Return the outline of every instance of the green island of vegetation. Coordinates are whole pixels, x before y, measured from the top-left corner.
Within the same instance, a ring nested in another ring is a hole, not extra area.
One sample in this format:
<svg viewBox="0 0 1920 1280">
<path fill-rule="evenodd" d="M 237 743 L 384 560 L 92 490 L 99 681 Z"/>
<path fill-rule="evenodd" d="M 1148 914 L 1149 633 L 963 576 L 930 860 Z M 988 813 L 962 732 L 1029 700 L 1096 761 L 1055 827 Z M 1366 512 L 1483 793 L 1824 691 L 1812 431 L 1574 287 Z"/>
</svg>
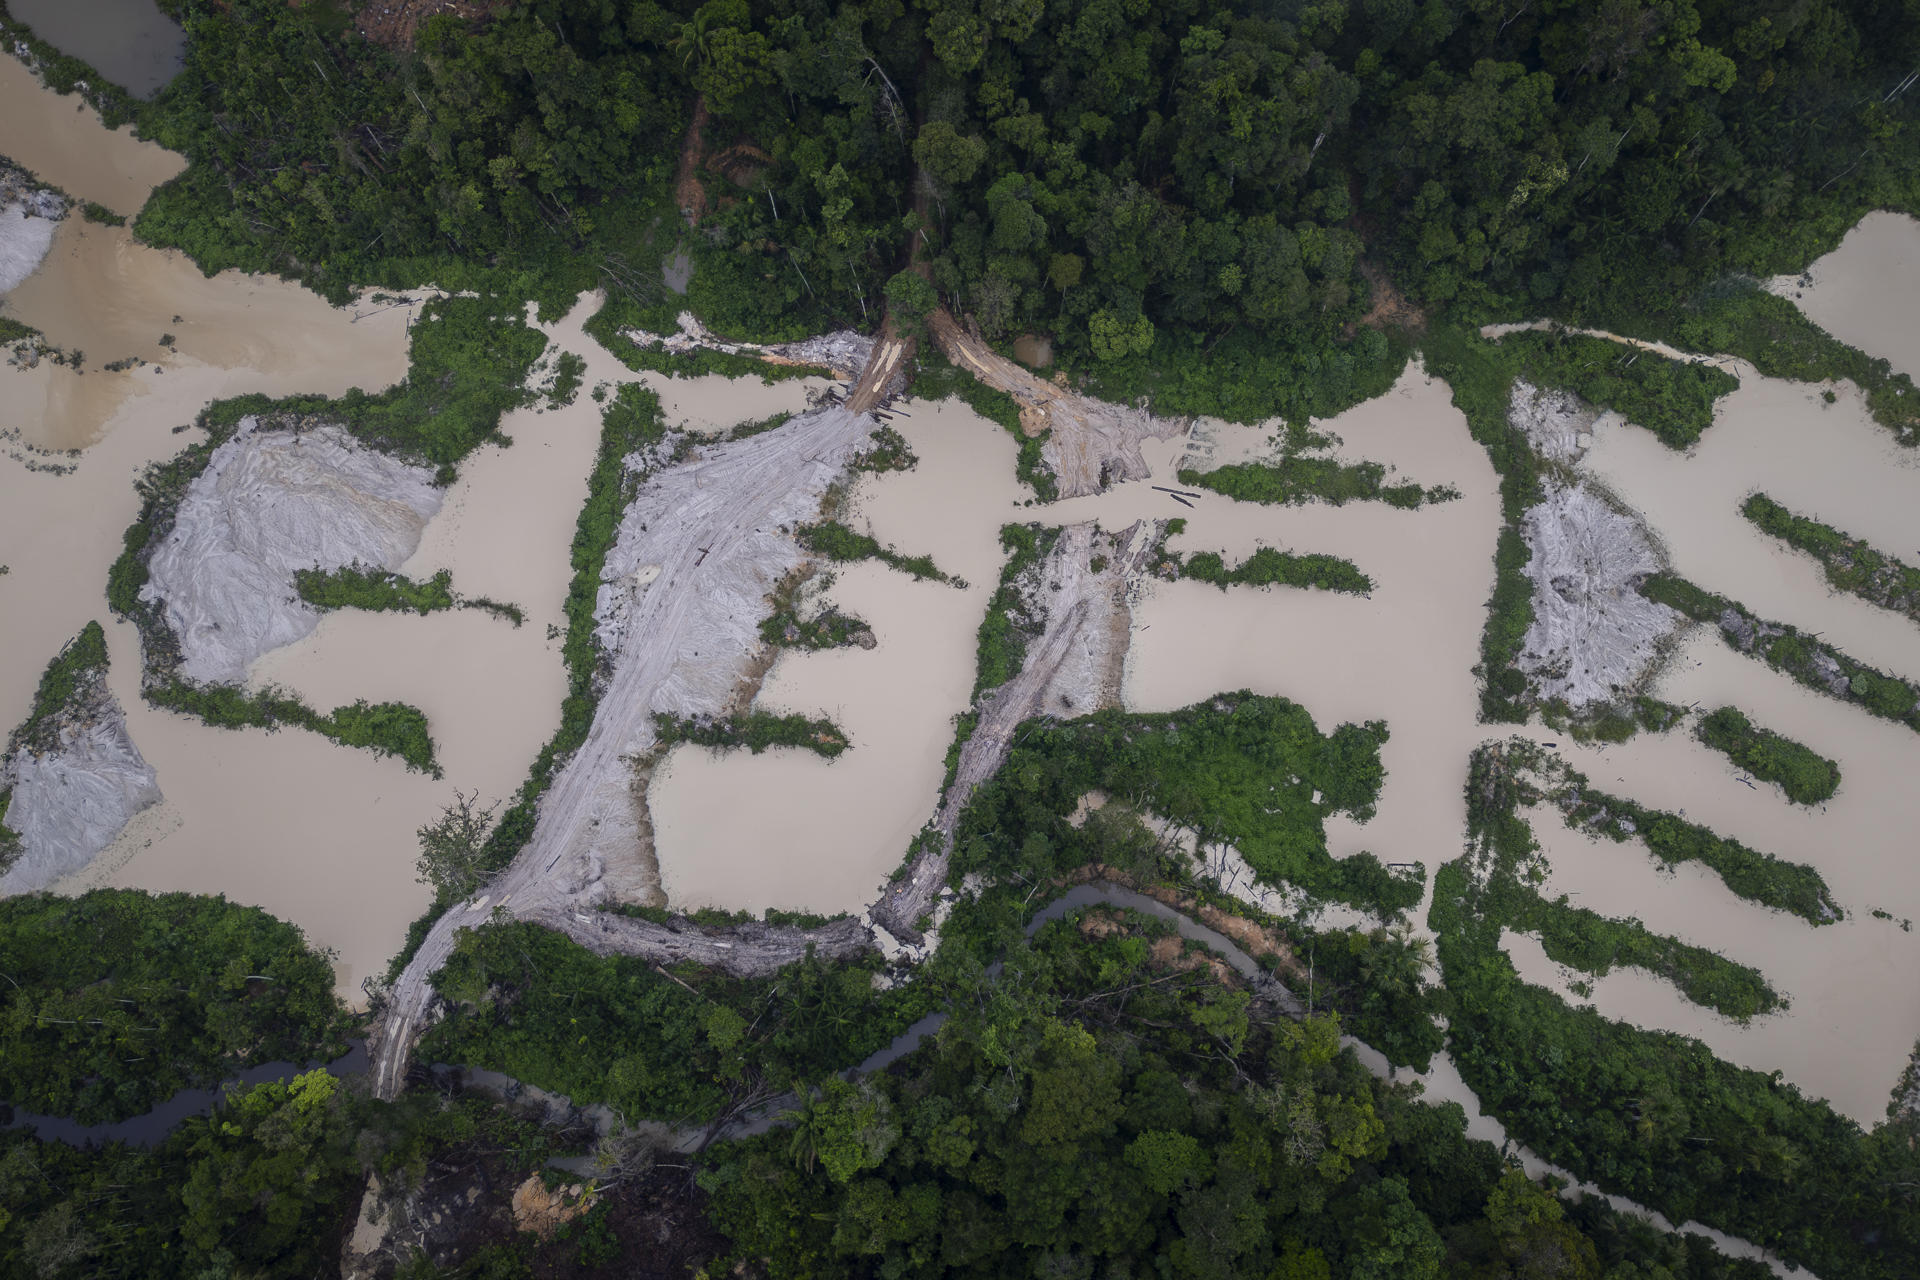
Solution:
<svg viewBox="0 0 1920 1280">
<path fill-rule="evenodd" d="M 757 755 L 772 747 L 792 747 L 808 750 L 832 760 L 850 746 L 845 734 L 829 719 L 796 713 L 780 715 L 756 709 L 725 717 L 686 718 L 663 714 L 655 715 L 658 741 L 665 748 L 684 742 L 722 751 L 745 747 Z"/>
<path fill-rule="evenodd" d="M 1416 483 L 1383 484 L 1386 470 L 1381 464 L 1370 462 L 1348 464 L 1329 459 L 1291 455 L 1271 463 L 1237 463 L 1205 472 L 1182 468 L 1178 473 L 1179 482 L 1214 490 L 1236 500 L 1272 504 L 1296 504 L 1320 500 L 1337 506 L 1355 500 L 1376 500 L 1402 509 L 1417 509 L 1423 505 L 1458 498 L 1458 491 L 1449 485 L 1425 488 Z"/>
<path fill-rule="evenodd" d="M 1742 504 L 1741 513 L 1759 529 L 1814 557 L 1821 564 L 1828 582 L 1834 587 L 1920 623 L 1920 570 L 1824 523 L 1795 514 L 1763 493 L 1754 493 Z"/>
<path fill-rule="evenodd" d="M 1738 708 L 1722 707 L 1703 717 L 1697 729 L 1698 738 L 1708 746 L 1725 753 L 1734 764 L 1762 780 L 1778 784 L 1791 801 L 1805 805 L 1819 804 L 1830 798 L 1841 783 L 1838 765 L 1796 741 L 1752 724 Z"/>
<path fill-rule="evenodd" d="M 1338 592 L 1364 595 L 1372 591 L 1374 581 L 1348 560 L 1320 553 L 1293 553 L 1262 546 L 1238 565 L 1228 568 L 1218 552 L 1198 552 L 1179 562 L 1179 576 L 1212 583 L 1223 590 L 1232 585 L 1277 585 L 1318 588 Z"/>
<path fill-rule="evenodd" d="M 424 583 L 393 572 L 354 566 L 328 571 L 313 569 L 295 571 L 295 587 L 300 598 L 320 609 L 355 608 L 377 611 L 409 611 L 424 615 L 434 611 L 461 608 L 479 609 L 510 620 L 517 627 L 525 622 L 523 609 L 486 598 L 468 598 L 453 591 L 451 570 L 442 569 Z"/>
<path fill-rule="evenodd" d="M 1651 575 L 1639 588 L 1642 594 L 1696 621 L 1714 624 L 1729 647 L 1763 661 L 1810 689 L 1853 704 L 1874 715 L 1900 723 L 1920 733 L 1920 685 L 1862 664 L 1833 646 L 1790 625 L 1760 619 L 1738 603 L 1706 591 L 1674 575 Z"/>
</svg>

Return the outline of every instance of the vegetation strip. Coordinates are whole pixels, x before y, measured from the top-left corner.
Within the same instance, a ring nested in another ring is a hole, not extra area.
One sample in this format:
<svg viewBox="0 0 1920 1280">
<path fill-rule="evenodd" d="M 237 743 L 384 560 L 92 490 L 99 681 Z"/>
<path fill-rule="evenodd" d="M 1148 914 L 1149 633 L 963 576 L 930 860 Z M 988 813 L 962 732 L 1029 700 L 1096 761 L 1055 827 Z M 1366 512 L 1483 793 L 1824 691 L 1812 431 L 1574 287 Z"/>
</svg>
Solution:
<svg viewBox="0 0 1920 1280">
<path fill-rule="evenodd" d="M 919 580 L 930 580 L 964 587 L 964 583 L 939 570 L 930 556 L 905 556 L 890 546 L 884 546 L 869 535 L 859 533 L 835 520 L 797 527 L 794 534 L 802 546 L 835 562 L 844 563 L 873 559 Z"/>
<path fill-rule="evenodd" d="M 1820 561 L 1828 582 L 1834 587 L 1920 623 L 1920 570 L 1812 518 L 1797 515 L 1763 493 L 1754 493 L 1741 505 L 1742 514 L 1761 530 Z"/>
<path fill-rule="evenodd" d="M 744 747 L 757 755 L 771 747 L 792 747 L 808 750 L 832 760 L 850 745 L 844 733 L 827 718 L 810 718 L 800 714 L 779 715 L 755 709 L 722 718 L 687 718 L 658 713 L 655 718 L 660 746 L 667 749 L 683 741 L 721 751 Z"/>
<path fill-rule="evenodd" d="M 1752 724 L 1744 714 L 1734 707 L 1722 707 L 1704 717 L 1696 730 L 1701 742 L 1728 755 L 1732 762 L 1761 780 L 1777 783 L 1793 802 L 1804 805 L 1820 804 L 1831 797 L 1841 781 L 1838 764 L 1821 756 L 1798 742 Z"/>
<path fill-rule="evenodd" d="M 523 609 L 486 598 L 469 598 L 452 591 L 452 571 L 443 569 L 424 582 L 388 571 L 351 566 L 331 571 L 301 570 L 295 572 L 295 585 L 300 598 L 320 609 L 355 608 L 377 611 L 411 611 L 423 615 L 434 611 L 461 608 L 479 609 L 510 620 L 516 627 L 525 623 Z"/>
<path fill-rule="evenodd" d="M 1642 594 L 1697 621 L 1713 623 L 1730 647 L 1763 661 L 1811 689 L 1855 705 L 1872 714 L 1920 731 L 1920 686 L 1858 662 L 1841 651 L 1788 624 L 1761 620 L 1740 604 L 1705 591 L 1676 576 L 1663 574 L 1650 577 L 1640 588 Z"/>
<path fill-rule="evenodd" d="M 1535 742 L 1517 739 L 1483 746 L 1472 757 L 1467 785 L 1468 845 L 1464 856 L 1438 871 L 1430 916 L 1450 1001 L 1449 1038 L 1454 1063 L 1485 1109 L 1537 1155 L 1678 1221 L 1697 1220 L 1771 1249 L 1817 1273 L 1892 1280 L 1910 1270 L 1912 1239 L 1904 1208 L 1883 1196 L 1884 1179 L 1920 1169 L 1906 1123 L 1887 1124 L 1869 1133 L 1775 1075 L 1729 1066 L 1696 1040 L 1613 1020 L 1520 980 L 1499 944 L 1539 854 L 1522 808 L 1546 799 L 1554 779 L 1535 776 L 1553 758 Z"/>
<path fill-rule="evenodd" d="M 1710 868 L 1735 895 L 1757 904 L 1792 914 L 1817 927 L 1844 918 L 1821 874 L 1812 867 L 1758 851 L 1686 819 L 1593 789 L 1584 776 L 1567 768 L 1551 796 L 1571 829 L 1604 835 L 1617 842 L 1640 840 L 1665 869 L 1694 860 Z"/>
<path fill-rule="evenodd" d="M 1371 593 L 1373 580 L 1346 559 L 1319 553 L 1295 553 L 1262 546 L 1240 564 L 1229 569 L 1218 552 L 1198 552 L 1179 562 L 1178 571 L 1180 576 L 1214 584 L 1222 589 L 1237 585 L 1312 587 L 1331 591 L 1363 595 Z"/>
<path fill-rule="evenodd" d="M 1320 500 L 1336 506 L 1355 500 L 1375 500 L 1407 510 L 1460 497 L 1458 490 L 1451 486 L 1424 488 L 1417 483 L 1383 484 L 1387 468 L 1374 462 L 1347 464 L 1332 459 L 1295 456 L 1270 463 L 1237 463 L 1206 472 L 1185 468 L 1178 471 L 1179 482 L 1211 489 L 1239 501 L 1293 505 Z"/>
<path fill-rule="evenodd" d="M 1565 895 L 1550 900 L 1535 892 L 1516 889 L 1507 904 L 1511 928 L 1538 934 L 1549 959 L 1599 978 L 1618 966 L 1637 967 L 1672 983 L 1688 1000 L 1741 1023 L 1782 1009 L 1787 1003 L 1755 969 L 1671 937 L 1651 932 L 1638 919 L 1615 919 L 1570 904 Z"/>
</svg>

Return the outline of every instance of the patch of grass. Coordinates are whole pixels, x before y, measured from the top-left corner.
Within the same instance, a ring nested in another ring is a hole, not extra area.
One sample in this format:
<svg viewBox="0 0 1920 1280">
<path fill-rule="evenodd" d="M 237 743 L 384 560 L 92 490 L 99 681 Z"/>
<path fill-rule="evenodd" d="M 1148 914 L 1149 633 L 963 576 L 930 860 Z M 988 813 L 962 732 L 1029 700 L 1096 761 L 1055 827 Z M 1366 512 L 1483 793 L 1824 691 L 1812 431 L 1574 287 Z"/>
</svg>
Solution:
<svg viewBox="0 0 1920 1280">
<path fill-rule="evenodd" d="M 555 376 L 544 392 L 551 407 L 562 407 L 573 403 L 582 384 L 586 363 L 584 358 L 572 352 L 562 351 L 555 361 Z"/>
<path fill-rule="evenodd" d="M 525 614 L 519 606 L 483 598 L 469 598 L 451 590 L 452 572 L 443 568 L 423 583 L 396 573 L 354 566 L 328 571 L 313 569 L 295 571 L 295 585 L 300 598 L 320 609 L 356 608 L 374 611 L 410 611 L 423 615 L 435 611 L 459 608 L 480 609 L 511 621 L 516 627 L 524 624 Z"/>
<path fill-rule="evenodd" d="M 852 464 L 853 470 L 877 473 L 909 470 L 917 465 L 918 459 L 903 436 L 890 426 L 881 426 L 870 434 L 871 446 L 856 456 Z"/>
<path fill-rule="evenodd" d="M 1755 493 L 1742 504 L 1741 513 L 1762 531 L 1813 557 L 1822 565 L 1827 581 L 1836 589 L 1854 594 L 1867 601 L 1920 623 L 1920 570 L 1828 525 L 1792 512 L 1763 493 Z"/>
<path fill-rule="evenodd" d="M 689 718 L 657 713 L 655 721 L 661 746 L 668 747 L 684 742 L 719 750 L 746 748 L 756 755 L 772 747 L 791 747 L 809 750 L 831 760 L 849 747 L 845 734 L 827 718 L 810 718 L 797 713 L 782 716 L 756 710 L 727 717 L 707 717 Z"/>
<path fill-rule="evenodd" d="M 1727 705 L 1705 716 L 1696 729 L 1701 742 L 1728 755 L 1734 764 L 1762 780 L 1778 784 L 1791 801 L 1804 805 L 1820 804 L 1832 796 L 1841 781 L 1838 765 L 1795 740 L 1755 725 L 1739 710 Z"/>
<path fill-rule="evenodd" d="M 295 571 L 295 585 L 300 598 L 320 609 L 356 608 L 374 611 L 412 611 L 423 615 L 433 611 L 454 608 L 456 601 L 451 586 L 451 571 L 441 570 L 424 583 L 387 571 L 351 566 L 329 571 L 311 569 Z"/>
<path fill-rule="evenodd" d="M 41 332 L 37 329 L 6 316 L 0 316 L 0 343 L 12 343 L 36 336 Z"/>
<path fill-rule="evenodd" d="M 126 225 L 128 219 L 123 215 L 117 214 L 103 205 L 91 201 L 83 203 L 81 211 L 84 219 L 89 222 L 117 227 Z"/>
<path fill-rule="evenodd" d="M 1373 581 L 1348 560 L 1320 553 L 1298 554 L 1262 546 L 1240 564 L 1229 569 L 1218 552 L 1199 552 L 1178 563 L 1180 576 L 1216 584 L 1223 590 L 1232 585 L 1312 587 L 1331 591 L 1365 595 L 1373 589 Z"/>
<path fill-rule="evenodd" d="M 819 650 L 851 646 L 857 643 L 856 637 L 870 629 L 864 620 L 830 607 L 809 619 L 802 619 L 790 608 L 778 609 L 760 623 L 759 633 L 764 644 L 807 650 Z"/>
</svg>

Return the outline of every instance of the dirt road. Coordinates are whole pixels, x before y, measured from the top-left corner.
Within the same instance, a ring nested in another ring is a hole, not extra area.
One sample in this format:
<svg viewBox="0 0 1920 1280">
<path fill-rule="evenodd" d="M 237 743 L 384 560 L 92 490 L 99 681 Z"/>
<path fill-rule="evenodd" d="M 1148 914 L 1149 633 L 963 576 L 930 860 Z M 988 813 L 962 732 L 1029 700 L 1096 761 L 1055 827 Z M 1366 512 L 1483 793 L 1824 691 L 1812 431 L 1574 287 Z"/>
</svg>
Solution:
<svg viewBox="0 0 1920 1280">
<path fill-rule="evenodd" d="M 1061 498 L 1098 494 L 1112 481 L 1145 478 L 1150 471 L 1140 451 L 1143 440 L 1183 435 L 1190 425 L 1186 419 L 1156 417 L 1144 410 L 1096 400 L 1044 379 L 998 354 L 941 308 L 928 316 L 929 329 L 948 359 L 988 385 L 1011 395 L 1021 407 L 1021 425 L 1029 436 L 1051 431 L 1041 456 L 1057 479 Z"/>
</svg>

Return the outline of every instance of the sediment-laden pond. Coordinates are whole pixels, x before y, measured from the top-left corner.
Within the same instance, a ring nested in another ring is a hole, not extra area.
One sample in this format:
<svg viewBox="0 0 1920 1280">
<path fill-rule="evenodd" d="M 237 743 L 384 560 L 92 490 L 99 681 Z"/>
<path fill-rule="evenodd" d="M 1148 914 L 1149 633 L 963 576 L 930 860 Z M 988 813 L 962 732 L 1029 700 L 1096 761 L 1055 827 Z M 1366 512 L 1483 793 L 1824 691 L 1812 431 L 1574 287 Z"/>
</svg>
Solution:
<svg viewBox="0 0 1920 1280">
<path fill-rule="evenodd" d="M 66 889 L 97 883 L 225 893 L 293 920 L 338 954 L 343 990 L 382 969 L 429 895 L 414 879 L 415 831 L 461 788 L 489 801 L 510 795 L 556 724 L 565 683 L 558 646 L 574 525 L 598 440 L 598 403 L 510 412 L 497 444 L 470 456 L 404 572 L 451 571 L 456 589 L 522 607 L 522 628 L 476 610 L 420 616 L 342 611 L 253 667 L 251 682 L 284 684 L 317 705 L 401 699 L 427 712 L 447 775 L 441 782 L 305 733 L 222 732 L 143 703 L 136 633 L 107 618 L 100 588 L 135 510 L 134 473 L 194 438 L 175 434 L 209 399 L 238 393 L 375 391 L 403 377 L 411 300 L 335 309 L 293 285 L 228 273 L 206 279 L 183 257 L 141 247 L 127 231 L 69 216 L 39 270 L 4 299 L 4 312 L 89 355 L 83 368 L 0 369 L 12 453 L 0 466 L 0 724 L 20 720 L 44 662 L 90 618 L 107 622 L 113 688 L 166 797 Z M 861 478 L 844 520 L 968 583 L 917 582 L 873 563 L 836 567 L 823 598 L 869 624 L 876 646 L 781 654 L 754 705 L 833 718 L 852 744 L 838 759 L 678 748 L 656 773 L 649 794 L 660 886 L 673 906 L 858 912 L 933 810 L 953 725 L 972 689 L 975 633 L 999 573 L 1002 523 L 1185 519 L 1169 549 L 1239 559 L 1264 546 L 1345 557 L 1374 580 L 1368 596 L 1154 581 L 1136 602 L 1121 698 L 1135 710 L 1167 710 L 1237 687 L 1296 699 L 1323 725 L 1385 719 L 1387 783 L 1372 821 L 1330 823 L 1330 848 L 1433 869 L 1461 852 L 1464 766 L 1473 746 L 1503 732 L 1478 722 L 1475 667 L 1500 516 L 1494 474 L 1443 384 L 1414 364 L 1388 393 L 1327 423 L 1343 459 L 1376 461 L 1461 496 L 1411 512 L 1376 503 L 1263 508 L 1207 492 L 1183 507 L 1162 491 L 1186 458 L 1213 465 L 1269 452 L 1274 428 L 1201 423 L 1193 437 L 1146 441 L 1151 476 L 1091 497 L 1032 507 L 1014 477 L 1015 439 L 959 404 L 904 403 L 896 426 L 920 458 L 915 470 Z M 1919 941 L 1898 922 L 1920 917 L 1920 877 L 1906 853 L 1915 734 L 1806 691 L 1706 634 L 1683 645 L 1656 686 L 1670 702 L 1733 705 L 1840 762 L 1846 782 L 1825 809 L 1804 809 L 1752 788 L 1683 730 L 1594 750 L 1531 727 L 1601 785 L 1820 870 L 1849 918 L 1821 929 L 1744 904 L 1707 876 L 1657 873 L 1638 845 L 1598 845 L 1537 815 L 1554 891 L 1755 965 L 1793 1004 L 1742 1028 L 1683 1002 L 1671 986 L 1629 969 L 1596 981 L 1589 998 L 1606 1014 L 1697 1035 L 1730 1061 L 1773 1071 L 1871 1124 L 1920 1027 Z M 1816 565 L 1768 540 L 1738 514 L 1755 489 L 1903 556 L 1920 559 L 1920 468 L 1869 420 L 1857 391 L 1777 382 L 1746 370 L 1697 448 L 1675 454 L 1635 427 L 1601 428 L 1584 466 L 1652 527 L 1677 572 L 1889 670 L 1920 677 L 1920 629 L 1828 588 Z M 0 59 L 0 149 L 74 195 L 130 214 L 181 162 L 46 91 L 11 59 Z M 1799 303 L 1841 337 L 1913 369 L 1920 289 L 1899 287 L 1920 254 L 1920 223 L 1876 215 L 1814 267 Z M 670 423 L 704 435 L 802 408 L 826 382 L 645 377 Z M 635 378 L 581 330 L 595 300 L 541 324 L 554 346 L 587 360 L 586 387 Z M 1511 936 L 1507 948 L 1528 979 L 1572 991 L 1533 937 Z M 117 374 L 99 366 L 129 355 L 148 363 Z"/>
</svg>

